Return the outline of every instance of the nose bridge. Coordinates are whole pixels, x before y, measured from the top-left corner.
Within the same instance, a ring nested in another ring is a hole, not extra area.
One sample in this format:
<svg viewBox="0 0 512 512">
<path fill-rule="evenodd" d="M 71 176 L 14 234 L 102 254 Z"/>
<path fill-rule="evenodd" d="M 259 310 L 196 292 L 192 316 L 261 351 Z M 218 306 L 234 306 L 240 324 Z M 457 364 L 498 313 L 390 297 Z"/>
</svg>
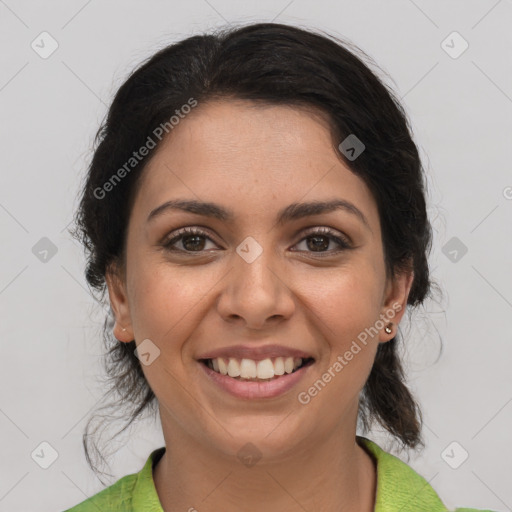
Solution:
<svg viewBox="0 0 512 512">
<path fill-rule="evenodd" d="M 236 280 L 245 286 L 264 287 L 267 292 L 274 292 L 273 288 L 275 277 L 275 270 L 277 259 L 274 251 L 271 245 L 271 235 L 266 236 L 260 235 L 257 240 L 254 236 L 247 236 L 236 248 L 235 266 Z"/>
<path fill-rule="evenodd" d="M 287 297 L 287 288 L 283 278 L 279 276 L 280 271 L 279 258 L 272 246 L 272 236 L 247 236 L 236 248 L 231 271 L 228 275 L 229 284 L 225 288 L 219 303 L 219 312 L 226 318 L 235 316 L 243 318 L 249 326 L 262 326 L 266 320 L 276 316 L 289 317 L 293 307 L 293 301 Z"/>
</svg>

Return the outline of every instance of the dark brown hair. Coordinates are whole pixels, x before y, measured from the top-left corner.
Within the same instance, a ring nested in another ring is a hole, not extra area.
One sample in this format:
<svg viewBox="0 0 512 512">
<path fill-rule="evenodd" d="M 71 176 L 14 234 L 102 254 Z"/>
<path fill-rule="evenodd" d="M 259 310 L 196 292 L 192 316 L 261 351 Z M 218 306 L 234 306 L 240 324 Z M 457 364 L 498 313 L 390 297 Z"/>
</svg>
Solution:
<svg viewBox="0 0 512 512">
<path fill-rule="evenodd" d="M 403 107 L 393 93 L 363 61 L 374 62 L 355 45 L 326 34 L 282 24 L 258 23 L 235 28 L 221 29 L 212 34 L 194 36 L 163 48 L 136 69 L 120 87 L 96 136 L 94 153 L 84 184 L 72 234 L 83 244 L 87 257 L 86 280 L 101 296 L 99 300 L 105 304 L 105 274 L 110 264 L 124 262 L 128 220 L 142 172 L 152 154 L 146 156 L 109 191 L 105 200 L 97 193 L 150 137 L 154 138 L 155 128 L 169 121 L 172 115 L 192 98 L 200 104 L 209 100 L 237 98 L 278 105 L 306 106 L 328 116 L 336 146 L 352 133 L 365 144 L 365 150 L 354 160 L 349 160 L 339 151 L 344 162 L 369 188 L 377 204 L 380 218 L 387 276 L 392 276 L 401 271 L 414 271 L 414 280 L 408 299 L 408 306 L 418 307 L 432 291 L 427 258 L 431 248 L 431 227 L 427 217 L 423 168 Z M 397 352 L 398 333 L 390 342 L 380 343 L 372 370 L 361 394 L 358 420 L 366 432 L 376 420 L 404 446 L 413 448 L 421 443 L 421 411 L 406 385 L 401 362 Z M 108 352 L 105 359 L 105 369 L 111 386 L 106 396 L 117 395 L 107 407 L 121 411 L 121 420 L 129 413 L 124 430 L 146 411 L 157 411 L 156 399 L 144 376 L 140 362 L 134 353 L 135 342 L 117 343 L 111 332 L 111 318 L 105 318 L 104 338 Z M 83 439 L 87 460 L 95 471 L 91 458 L 92 449 L 103 458 L 90 430 L 92 417 L 87 424 Z M 103 426 L 112 416 L 103 419 Z"/>
</svg>

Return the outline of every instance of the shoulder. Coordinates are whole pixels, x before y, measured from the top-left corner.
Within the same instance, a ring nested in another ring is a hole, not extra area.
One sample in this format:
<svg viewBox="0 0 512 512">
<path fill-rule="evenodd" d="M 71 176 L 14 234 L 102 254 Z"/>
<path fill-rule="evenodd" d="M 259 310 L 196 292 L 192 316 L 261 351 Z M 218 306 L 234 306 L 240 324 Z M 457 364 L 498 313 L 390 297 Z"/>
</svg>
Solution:
<svg viewBox="0 0 512 512">
<path fill-rule="evenodd" d="M 64 512 L 96 512 L 99 510 L 118 511 L 131 510 L 133 491 L 138 473 L 124 476 L 112 485 L 106 488 L 82 502 Z"/>
<path fill-rule="evenodd" d="M 64 512 L 96 512 L 100 511 L 119 512 L 137 511 L 146 512 L 163 512 L 158 497 L 154 484 L 152 472 L 153 465 L 157 462 L 166 449 L 163 447 L 155 450 L 150 454 L 143 467 L 139 472 L 127 475 L 119 479 L 112 485 L 108 487 Z"/>
<path fill-rule="evenodd" d="M 403 512 L 450 512 L 428 481 L 411 467 L 397 457 L 383 450 L 379 445 L 364 437 L 357 436 L 358 443 L 375 459 L 377 467 L 377 484 L 375 512 L 389 512 L 397 509 Z M 494 512 L 486 509 L 482 511 L 471 508 L 457 508 L 454 512 Z"/>
</svg>

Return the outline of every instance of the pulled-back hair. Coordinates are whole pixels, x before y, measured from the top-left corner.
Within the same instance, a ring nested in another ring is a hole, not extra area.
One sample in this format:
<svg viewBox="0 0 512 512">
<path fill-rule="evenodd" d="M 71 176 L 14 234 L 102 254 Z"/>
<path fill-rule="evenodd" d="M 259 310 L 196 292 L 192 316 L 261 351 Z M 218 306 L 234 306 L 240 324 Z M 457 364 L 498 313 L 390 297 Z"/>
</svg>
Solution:
<svg viewBox="0 0 512 512">
<path fill-rule="evenodd" d="M 106 199 L 101 199 L 98 192 L 150 137 L 154 140 L 155 128 L 169 122 L 170 117 L 193 97 L 199 103 L 217 99 L 242 99 L 278 105 L 307 106 L 327 116 L 336 146 L 352 133 L 365 144 L 365 150 L 354 160 L 349 160 L 340 151 L 340 156 L 350 170 L 364 181 L 375 199 L 379 212 L 387 277 L 392 277 L 403 271 L 414 271 L 414 278 L 407 302 L 412 308 L 423 304 L 434 284 L 430 278 L 427 258 L 431 248 L 431 227 L 427 217 L 423 168 L 404 109 L 389 87 L 382 82 L 364 61 L 373 62 L 364 52 L 354 45 L 329 35 L 282 24 L 258 23 L 235 28 L 223 28 L 211 34 L 193 36 L 161 49 L 133 72 L 118 90 L 102 125 L 96 135 L 94 154 L 84 183 L 72 233 L 85 247 L 87 258 L 86 279 L 105 302 L 105 275 L 112 263 L 124 263 L 128 221 L 142 172 L 154 152 L 145 157 L 110 190 Z M 420 408 L 406 385 L 403 367 L 396 348 L 401 336 L 399 331 L 391 341 L 379 344 L 374 364 L 360 396 L 358 420 L 366 432 L 377 421 L 405 448 L 422 444 Z M 145 411 L 157 411 L 156 398 L 144 376 L 139 359 L 135 355 L 135 341 L 119 343 L 111 333 L 111 319 L 106 317 L 103 336 L 108 350 L 104 362 L 111 387 L 107 393 L 118 395 L 108 407 L 119 409 L 126 424 L 119 434 Z M 83 438 L 86 457 L 92 468 L 91 450 L 103 457 L 90 430 L 92 417 L 87 424 Z"/>
</svg>

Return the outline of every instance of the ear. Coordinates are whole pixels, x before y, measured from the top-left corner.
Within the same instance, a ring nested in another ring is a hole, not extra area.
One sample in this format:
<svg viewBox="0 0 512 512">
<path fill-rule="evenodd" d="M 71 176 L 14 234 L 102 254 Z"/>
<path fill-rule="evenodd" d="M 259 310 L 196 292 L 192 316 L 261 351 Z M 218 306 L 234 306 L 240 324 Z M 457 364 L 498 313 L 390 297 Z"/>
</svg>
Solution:
<svg viewBox="0 0 512 512">
<path fill-rule="evenodd" d="M 108 268 L 105 276 L 111 307 L 114 313 L 115 319 L 115 324 L 113 329 L 113 333 L 116 339 L 122 342 L 129 342 L 134 340 L 130 312 L 127 297 L 125 280 L 116 264 L 111 264 Z"/>
<path fill-rule="evenodd" d="M 386 342 L 395 337 L 398 326 L 405 312 L 408 298 L 414 279 L 414 273 L 412 269 L 407 271 L 403 271 L 388 279 L 384 295 L 383 305 L 381 311 L 381 317 L 385 324 L 379 334 L 380 342 Z M 394 325 L 391 326 L 392 333 L 386 333 L 385 328 L 390 322 Z"/>
</svg>

